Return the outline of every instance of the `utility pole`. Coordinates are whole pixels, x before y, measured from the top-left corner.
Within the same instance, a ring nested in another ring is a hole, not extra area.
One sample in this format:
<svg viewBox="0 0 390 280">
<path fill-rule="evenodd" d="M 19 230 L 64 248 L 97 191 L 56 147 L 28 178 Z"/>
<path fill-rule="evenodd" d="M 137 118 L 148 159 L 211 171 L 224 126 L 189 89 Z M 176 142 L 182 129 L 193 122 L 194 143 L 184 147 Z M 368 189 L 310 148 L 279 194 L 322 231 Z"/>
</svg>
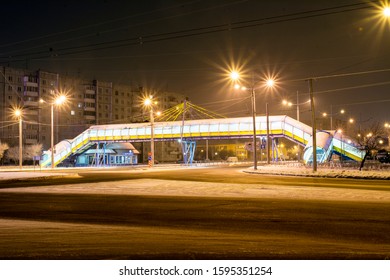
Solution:
<svg viewBox="0 0 390 280">
<path fill-rule="evenodd" d="M 22 122 L 22 117 L 20 114 L 19 119 L 19 168 L 22 169 L 23 161 L 23 145 Z"/>
<path fill-rule="evenodd" d="M 298 123 L 300 121 L 300 117 L 299 100 L 299 91 L 297 91 L 296 100 L 296 102 L 297 106 L 296 104 L 297 119 Z M 297 158 L 299 163 L 300 159 L 300 155 L 301 153 L 300 151 L 300 147 L 298 143 L 297 148 Z"/>
<path fill-rule="evenodd" d="M 311 108 L 312 124 L 312 139 L 313 159 L 313 172 L 316 172 L 317 170 L 317 158 L 316 149 L 317 145 L 316 136 L 316 127 L 315 110 L 313 94 L 313 83 L 312 85 L 313 79 L 311 78 L 308 80 L 309 84 L 310 100 L 311 104 Z"/>
<path fill-rule="evenodd" d="M 151 156 L 150 167 L 152 167 L 154 166 L 155 154 L 154 147 L 155 149 L 154 142 L 154 117 L 153 106 L 153 102 L 150 107 L 150 113 L 151 131 Z"/>
<path fill-rule="evenodd" d="M 253 87 L 252 87 L 251 91 L 252 103 L 252 109 L 253 127 L 253 154 L 254 160 L 253 158 L 254 164 L 254 170 L 257 170 L 257 149 L 256 130 L 256 108 L 255 91 Z"/>
<path fill-rule="evenodd" d="M 267 164 L 270 164 L 270 138 L 269 131 L 270 133 L 269 126 L 269 115 L 268 102 L 266 102 L 266 146 L 267 160 Z"/>
</svg>

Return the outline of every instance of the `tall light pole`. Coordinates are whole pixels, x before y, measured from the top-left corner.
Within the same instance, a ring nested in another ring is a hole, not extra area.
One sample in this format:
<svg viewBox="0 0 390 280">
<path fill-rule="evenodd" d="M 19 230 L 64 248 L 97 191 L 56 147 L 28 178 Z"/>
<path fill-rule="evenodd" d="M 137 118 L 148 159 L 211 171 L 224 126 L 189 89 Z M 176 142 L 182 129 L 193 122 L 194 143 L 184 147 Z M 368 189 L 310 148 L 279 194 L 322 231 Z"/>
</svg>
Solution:
<svg viewBox="0 0 390 280">
<path fill-rule="evenodd" d="M 337 113 L 333 113 L 333 105 L 331 105 L 330 114 L 329 113 L 330 121 L 330 130 L 333 130 L 333 116 L 337 115 L 338 114 L 344 114 L 345 112 L 345 110 L 343 109 L 339 110 L 341 111 Z M 329 116 L 328 115 L 325 111 L 322 115 L 325 117 Z"/>
<path fill-rule="evenodd" d="M 23 157 L 23 149 L 22 144 L 23 146 L 22 137 L 22 112 L 20 109 L 16 109 L 14 112 L 14 114 L 19 120 L 19 168 L 22 169 Z"/>
<path fill-rule="evenodd" d="M 143 104 L 150 109 L 150 113 L 151 131 L 151 140 L 150 153 L 151 155 L 149 161 L 149 166 L 152 167 L 154 166 L 155 155 L 154 146 L 154 114 L 153 105 L 158 103 L 152 101 L 153 97 L 151 96 L 146 98 L 145 97 Z"/>
<path fill-rule="evenodd" d="M 300 103 L 299 104 L 299 100 L 298 91 L 297 93 L 297 102 L 295 104 L 286 100 L 283 100 L 282 103 L 283 105 L 291 107 L 292 106 L 296 106 L 296 117 L 297 121 L 300 121 L 300 106 L 305 104 L 310 103 L 310 99 L 304 102 Z"/>
<path fill-rule="evenodd" d="M 269 123 L 269 113 L 268 102 L 266 102 L 266 140 L 266 146 L 267 160 L 267 164 L 270 164 L 270 138 L 269 134 L 270 130 Z M 274 85 L 274 81 L 273 79 L 269 79 L 266 81 L 266 85 L 268 88 L 272 88 Z"/>
<path fill-rule="evenodd" d="M 257 170 L 257 143 L 256 120 L 256 99 L 255 84 L 252 84 L 254 85 L 250 88 L 252 108 L 253 128 L 253 137 L 252 141 L 253 155 L 253 159 L 254 169 Z M 267 164 L 271 163 L 270 162 L 269 151 L 270 151 L 269 140 L 269 120 L 268 103 L 266 103 L 266 113 L 267 135 Z M 240 77 L 239 73 L 235 71 L 234 71 L 230 73 L 230 77 L 233 81 L 238 82 L 238 81 Z M 274 85 L 274 80 L 272 79 L 268 79 L 265 83 L 267 87 L 273 87 Z M 233 86 L 237 89 L 246 90 L 248 90 L 248 88 L 243 86 L 241 86 L 237 83 Z"/>
<path fill-rule="evenodd" d="M 51 107 L 51 167 L 53 170 L 55 166 L 54 161 L 54 105 L 52 102 Z"/>
<path fill-rule="evenodd" d="M 252 86 L 251 93 L 252 109 L 253 127 L 253 139 L 252 139 L 254 163 L 254 170 L 257 170 L 257 145 L 256 126 L 256 108 L 255 91 L 253 87 Z"/>
<path fill-rule="evenodd" d="M 313 80 L 311 77 L 308 81 L 309 83 L 309 87 L 310 99 L 311 107 L 312 127 L 312 140 L 313 160 L 313 172 L 316 172 L 317 170 L 317 147 L 316 128 L 316 123 L 315 110 L 313 92 Z"/>
<path fill-rule="evenodd" d="M 384 7 L 383 10 L 383 16 L 386 18 L 390 18 L 390 7 Z"/>
<path fill-rule="evenodd" d="M 54 169 L 55 165 L 54 159 L 55 161 L 54 154 L 54 106 L 58 106 L 58 107 L 66 102 L 67 98 L 64 94 L 59 94 L 61 95 L 56 96 L 52 102 L 50 103 L 51 109 L 51 153 L 51 168 Z M 41 99 L 38 101 L 41 103 L 47 103 L 45 100 Z"/>
</svg>

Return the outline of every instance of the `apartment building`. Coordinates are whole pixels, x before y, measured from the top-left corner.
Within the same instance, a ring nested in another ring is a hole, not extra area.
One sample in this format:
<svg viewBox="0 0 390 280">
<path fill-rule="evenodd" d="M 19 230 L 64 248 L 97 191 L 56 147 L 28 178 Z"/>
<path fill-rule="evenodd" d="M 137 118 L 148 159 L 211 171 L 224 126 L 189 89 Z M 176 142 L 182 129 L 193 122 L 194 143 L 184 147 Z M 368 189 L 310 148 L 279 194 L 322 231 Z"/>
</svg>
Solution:
<svg viewBox="0 0 390 280">
<path fill-rule="evenodd" d="M 34 71 L 23 69 L 18 69 L 2 66 L 0 70 L 0 140 L 11 146 L 18 146 L 19 136 L 18 119 L 13 115 L 16 108 L 23 108 L 22 124 L 23 128 L 23 145 L 42 143 L 44 150 L 50 149 L 52 112 L 54 125 L 54 143 L 67 139 L 72 139 L 86 129 L 92 125 L 148 121 L 149 113 L 141 106 L 142 98 L 149 93 L 145 88 L 97 80 L 86 80 L 75 77 L 39 70 Z M 158 102 L 158 109 L 162 111 L 180 103 L 186 98 L 182 94 L 161 91 L 151 93 Z M 62 105 L 53 105 L 54 97 L 64 93 L 67 97 L 67 102 Z M 173 146 L 175 156 L 171 160 L 176 159 L 181 146 L 168 143 L 164 149 Z M 134 144 L 140 151 L 147 150 L 147 143 Z"/>
</svg>

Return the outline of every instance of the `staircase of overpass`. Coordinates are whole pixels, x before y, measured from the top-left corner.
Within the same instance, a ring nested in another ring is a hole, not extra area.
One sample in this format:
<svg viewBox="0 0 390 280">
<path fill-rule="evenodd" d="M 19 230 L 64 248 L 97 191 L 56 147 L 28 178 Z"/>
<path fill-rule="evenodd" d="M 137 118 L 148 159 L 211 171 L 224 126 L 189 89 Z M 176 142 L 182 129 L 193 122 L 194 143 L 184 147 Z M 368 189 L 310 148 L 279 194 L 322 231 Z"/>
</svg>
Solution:
<svg viewBox="0 0 390 280">
<path fill-rule="evenodd" d="M 243 117 L 239 118 L 202 119 L 181 121 L 170 121 L 154 122 L 154 139 L 162 141 L 183 140 L 189 140 L 194 141 L 204 139 L 228 139 L 247 138 L 249 139 L 253 137 L 253 121 L 252 117 Z M 73 139 L 64 140 L 54 146 L 54 163 L 55 167 L 71 155 L 81 154 L 96 143 L 125 142 L 151 142 L 151 123 L 129 123 L 127 124 L 97 125 L 91 127 L 80 134 Z M 277 116 L 269 116 L 269 134 L 271 138 L 284 137 L 289 139 L 304 147 L 304 153 L 303 158 L 306 163 L 311 163 L 313 154 L 311 127 L 288 116 L 284 115 Z M 360 161 L 364 156 L 364 152 L 358 149 L 357 145 L 350 139 L 329 131 L 319 131 L 317 134 L 317 161 L 321 163 L 329 160 L 334 153 L 340 155 L 345 158 Z M 256 117 L 257 137 L 266 137 L 267 125 L 265 116 Z M 44 151 L 41 163 L 42 168 L 51 166 L 51 150 Z"/>
</svg>

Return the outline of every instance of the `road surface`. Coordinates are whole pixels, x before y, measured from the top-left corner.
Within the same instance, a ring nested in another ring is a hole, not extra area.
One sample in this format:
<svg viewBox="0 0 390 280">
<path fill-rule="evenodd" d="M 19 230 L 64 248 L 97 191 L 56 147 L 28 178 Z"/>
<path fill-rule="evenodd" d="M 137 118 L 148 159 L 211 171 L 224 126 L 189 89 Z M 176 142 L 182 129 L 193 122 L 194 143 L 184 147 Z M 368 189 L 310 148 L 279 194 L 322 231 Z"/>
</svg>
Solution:
<svg viewBox="0 0 390 280">
<path fill-rule="evenodd" d="M 0 183 L 0 259 L 7 259 L 390 259 L 390 186 L 388 181 L 269 176 L 243 173 L 241 168 L 186 168 L 174 170 L 101 170 L 97 172 L 80 172 L 65 178 L 38 179 Z"/>
</svg>

